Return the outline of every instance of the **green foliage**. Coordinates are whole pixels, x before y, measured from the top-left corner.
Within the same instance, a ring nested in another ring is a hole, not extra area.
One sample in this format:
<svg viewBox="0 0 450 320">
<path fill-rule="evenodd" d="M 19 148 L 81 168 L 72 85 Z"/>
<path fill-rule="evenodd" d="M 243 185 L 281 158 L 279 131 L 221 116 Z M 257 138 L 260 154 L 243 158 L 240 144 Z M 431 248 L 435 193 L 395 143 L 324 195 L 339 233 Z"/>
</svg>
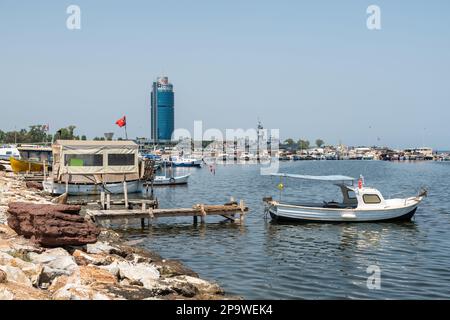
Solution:
<svg viewBox="0 0 450 320">
<path fill-rule="evenodd" d="M 298 145 L 301 150 L 309 149 L 310 145 L 310 142 L 308 140 L 304 140 L 301 139 L 298 141 Z"/>
<path fill-rule="evenodd" d="M 317 147 L 321 148 L 325 143 L 322 139 L 317 139 L 315 142 Z"/>
<path fill-rule="evenodd" d="M 0 142 L 8 144 L 15 143 L 44 143 L 52 141 L 52 135 L 47 133 L 43 125 L 29 125 L 29 130 L 23 129 L 13 131 L 5 132 L 0 130 Z"/>
<path fill-rule="evenodd" d="M 292 146 L 295 144 L 294 140 L 290 138 L 289 138 L 285 140 L 284 143 L 285 144 L 286 144 L 291 147 Z"/>
<path fill-rule="evenodd" d="M 80 140 L 79 136 L 75 136 L 74 133 L 76 126 L 72 125 L 65 128 L 62 128 L 57 131 L 55 135 L 55 140 Z"/>
</svg>

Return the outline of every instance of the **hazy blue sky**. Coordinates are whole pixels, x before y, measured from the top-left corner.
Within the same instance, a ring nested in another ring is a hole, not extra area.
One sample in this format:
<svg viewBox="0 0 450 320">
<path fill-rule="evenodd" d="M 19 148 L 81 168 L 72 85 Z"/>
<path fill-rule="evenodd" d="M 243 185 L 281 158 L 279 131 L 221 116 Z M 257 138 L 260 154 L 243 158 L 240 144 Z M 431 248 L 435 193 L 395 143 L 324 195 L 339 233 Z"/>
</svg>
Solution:
<svg viewBox="0 0 450 320">
<path fill-rule="evenodd" d="M 122 136 L 122 131 L 113 123 L 125 113 L 128 119 L 128 132 L 130 137 L 150 135 L 150 93 L 152 80 L 162 73 L 167 74 L 175 89 L 176 127 L 192 128 L 194 120 L 203 120 L 205 128 L 254 128 L 258 116 L 266 128 L 280 128 L 282 138 L 323 138 L 326 142 L 359 145 L 376 143 L 395 147 L 427 145 L 450 150 L 450 1 L 381 1 L 377 0 L 329 1 L 236 1 L 232 0 L 152 1 L 36 1 L 0 0 L 0 88 L 1 128 L 10 130 L 38 123 L 49 123 L 51 131 L 72 124 L 76 125 L 79 133 L 92 137 L 110 131 Z M 366 26 L 366 9 L 371 3 L 381 7 L 382 31 L 369 31 Z M 81 7 L 81 30 L 70 31 L 66 27 L 66 7 L 74 3 Z"/>
</svg>

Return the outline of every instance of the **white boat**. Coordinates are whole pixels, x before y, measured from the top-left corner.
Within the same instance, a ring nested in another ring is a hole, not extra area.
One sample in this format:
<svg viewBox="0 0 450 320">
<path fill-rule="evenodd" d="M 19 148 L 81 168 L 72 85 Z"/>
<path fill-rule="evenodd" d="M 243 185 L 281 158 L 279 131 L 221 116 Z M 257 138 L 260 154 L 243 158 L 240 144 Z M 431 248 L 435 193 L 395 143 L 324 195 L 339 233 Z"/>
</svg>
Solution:
<svg viewBox="0 0 450 320">
<path fill-rule="evenodd" d="M 68 191 L 68 195 L 98 195 L 103 191 L 107 193 L 114 194 L 124 194 L 124 186 L 123 181 L 119 183 L 94 184 L 90 183 L 71 183 L 67 185 Z M 42 182 L 44 191 L 45 191 L 51 194 L 58 195 L 64 194 L 66 191 L 66 185 L 67 184 L 53 181 L 51 179 L 47 179 Z M 127 181 L 127 193 L 135 193 L 143 191 L 143 183 L 139 179 L 134 181 Z"/>
<path fill-rule="evenodd" d="M 145 182 L 149 180 L 153 171 L 153 162 L 149 160 L 140 160 L 138 156 L 138 145 L 131 141 L 92 141 L 70 140 L 58 140 L 53 145 L 53 170 L 50 176 L 43 181 L 44 190 L 52 194 L 62 194 L 66 192 L 70 195 L 88 195 L 99 194 L 103 191 L 112 194 L 123 194 L 126 188 L 127 193 L 141 192 Z"/>
<path fill-rule="evenodd" d="M 12 146 L 2 146 L 4 147 L 0 147 L 0 160 L 3 160 L 10 161 L 8 160 L 12 157 L 18 159 L 20 159 L 20 153 L 18 149 L 16 147 Z"/>
<path fill-rule="evenodd" d="M 170 159 L 170 161 L 173 166 L 182 167 L 200 167 L 202 163 L 202 160 L 200 160 L 193 158 L 189 157 L 185 157 L 171 156 Z"/>
<path fill-rule="evenodd" d="M 277 176 L 295 178 L 316 181 L 328 182 L 340 187 L 343 197 L 342 202 L 328 202 L 324 201 L 322 204 L 306 203 L 282 203 L 278 201 L 274 201 L 270 199 L 266 201 L 268 205 L 267 209 L 273 219 L 278 220 L 312 222 L 356 222 L 395 221 L 410 220 L 414 215 L 419 204 L 426 195 L 426 190 L 415 196 L 407 198 L 389 199 L 385 199 L 377 189 L 364 186 L 362 177 L 358 180 L 358 185 L 354 186 L 355 178 L 344 176 L 312 176 L 292 174 L 282 174 L 271 174 Z"/>
<path fill-rule="evenodd" d="M 153 181 L 153 185 L 174 185 L 187 184 L 190 173 L 186 175 L 169 177 L 167 176 L 155 176 Z"/>
</svg>

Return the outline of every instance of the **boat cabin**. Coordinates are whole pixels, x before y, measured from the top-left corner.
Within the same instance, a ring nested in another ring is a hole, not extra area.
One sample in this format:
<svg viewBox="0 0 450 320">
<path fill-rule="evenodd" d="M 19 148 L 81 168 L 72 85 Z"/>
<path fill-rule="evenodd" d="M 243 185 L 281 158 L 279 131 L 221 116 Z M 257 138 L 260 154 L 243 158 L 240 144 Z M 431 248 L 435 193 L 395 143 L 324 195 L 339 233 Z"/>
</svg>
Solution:
<svg viewBox="0 0 450 320">
<path fill-rule="evenodd" d="M 315 176 L 294 174 L 278 173 L 273 173 L 272 176 L 287 177 L 301 179 L 309 181 L 322 182 L 330 183 L 340 188 L 342 193 L 343 198 L 342 202 L 330 201 L 331 202 L 324 201 L 322 205 L 317 206 L 316 204 L 301 204 L 301 206 L 342 209 L 372 209 L 376 206 L 381 207 L 385 206 L 387 203 L 383 196 L 377 189 L 364 186 L 362 177 L 355 187 L 355 179 L 351 177 L 339 175 L 323 176 Z"/>
<path fill-rule="evenodd" d="M 50 147 L 35 145 L 22 145 L 17 148 L 20 153 L 21 159 L 30 161 L 41 162 L 51 163 L 52 161 L 52 148 Z"/>
<path fill-rule="evenodd" d="M 356 208 L 360 209 L 369 208 L 373 207 L 375 205 L 379 206 L 385 204 L 385 200 L 380 192 L 376 189 L 362 186 L 361 188 L 356 187 L 343 184 L 339 184 L 343 197 L 342 203 L 330 202 L 325 202 L 324 207 L 330 208 L 334 206 L 338 208 Z"/>
<path fill-rule="evenodd" d="M 58 140 L 52 145 L 53 155 L 53 180 L 56 182 L 79 183 L 110 183 L 136 180 L 140 179 L 143 172 L 140 167 L 138 157 L 138 145 L 132 141 L 93 141 L 71 140 Z"/>
</svg>

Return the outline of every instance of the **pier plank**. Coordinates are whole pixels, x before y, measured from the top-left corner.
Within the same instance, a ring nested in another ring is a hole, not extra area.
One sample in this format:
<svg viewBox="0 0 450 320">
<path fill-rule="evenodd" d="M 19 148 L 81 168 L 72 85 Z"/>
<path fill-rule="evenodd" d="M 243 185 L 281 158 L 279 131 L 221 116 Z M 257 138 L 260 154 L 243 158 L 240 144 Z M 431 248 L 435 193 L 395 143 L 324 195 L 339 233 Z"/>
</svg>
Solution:
<svg viewBox="0 0 450 320">
<path fill-rule="evenodd" d="M 129 219 L 139 219 L 165 217 L 179 217 L 183 216 L 187 217 L 192 216 L 196 221 L 195 217 L 200 217 L 203 223 L 206 216 L 213 215 L 221 216 L 230 220 L 235 221 L 232 217 L 236 213 L 240 214 L 240 221 L 248 210 L 249 209 L 242 204 L 238 205 L 196 205 L 191 208 L 159 208 L 155 209 L 151 208 L 147 209 L 143 206 L 139 209 L 121 209 L 99 210 L 87 210 L 87 214 L 95 220 Z"/>
</svg>

